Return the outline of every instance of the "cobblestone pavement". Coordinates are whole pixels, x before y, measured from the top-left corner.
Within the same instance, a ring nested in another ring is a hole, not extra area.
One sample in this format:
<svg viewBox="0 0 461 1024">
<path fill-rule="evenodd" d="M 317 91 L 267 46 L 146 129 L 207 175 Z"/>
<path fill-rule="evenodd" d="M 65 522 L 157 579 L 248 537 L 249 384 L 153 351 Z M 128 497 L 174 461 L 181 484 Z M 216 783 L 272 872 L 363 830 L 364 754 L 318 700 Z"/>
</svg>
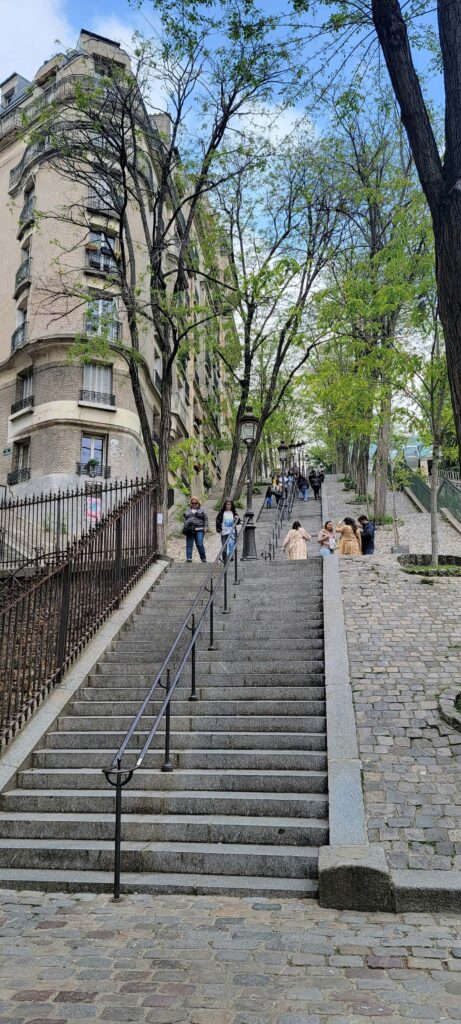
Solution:
<svg viewBox="0 0 461 1024">
<path fill-rule="evenodd" d="M 394 867 L 461 869 L 461 734 L 444 723 L 438 711 L 437 697 L 442 689 L 461 683 L 461 579 L 442 578 L 429 585 L 402 572 L 390 550 L 393 535 L 379 529 L 376 557 L 341 559 L 341 574 L 350 664 L 360 751 L 364 774 L 364 793 L 370 842 L 382 842 Z M 429 551 L 429 515 L 414 512 L 407 496 L 398 494 L 399 514 L 405 520 L 400 539 L 410 544 L 411 551 Z M 341 486 L 330 478 L 327 485 L 332 519 L 350 513 Z M 441 553 L 461 553 L 461 538 L 449 524 L 441 526 Z"/>
<path fill-rule="evenodd" d="M 0 1024 L 63 1024 L 76 1020 L 165 1024 L 374 1024 L 461 1022 L 461 918 L 447 915 L 390 915 L 341 912 L 319 909 L 315 902 L 287 900 L 283 902 L 230 898 L 130 896 L 117 905 L 105 896 L 1 892 L 0 897 Z"/>
</svg>

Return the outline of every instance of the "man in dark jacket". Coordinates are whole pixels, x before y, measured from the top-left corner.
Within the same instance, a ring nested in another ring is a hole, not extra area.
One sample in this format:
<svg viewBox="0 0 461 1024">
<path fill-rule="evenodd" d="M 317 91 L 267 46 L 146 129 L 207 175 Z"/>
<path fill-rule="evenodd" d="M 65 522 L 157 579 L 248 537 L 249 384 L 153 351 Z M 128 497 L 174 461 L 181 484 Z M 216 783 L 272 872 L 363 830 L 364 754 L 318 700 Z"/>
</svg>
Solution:
<svg viewBox="0 0 461 1024">
<path fill-rule="evenodd" d="M 374 540 L 376 527 L 374 523 L 368 519 L 367 515 L 362 515 L 357 518 L 361 528 L 362 554 L 365 555 L 370 555 L 374 554 Z"/>
</svg>

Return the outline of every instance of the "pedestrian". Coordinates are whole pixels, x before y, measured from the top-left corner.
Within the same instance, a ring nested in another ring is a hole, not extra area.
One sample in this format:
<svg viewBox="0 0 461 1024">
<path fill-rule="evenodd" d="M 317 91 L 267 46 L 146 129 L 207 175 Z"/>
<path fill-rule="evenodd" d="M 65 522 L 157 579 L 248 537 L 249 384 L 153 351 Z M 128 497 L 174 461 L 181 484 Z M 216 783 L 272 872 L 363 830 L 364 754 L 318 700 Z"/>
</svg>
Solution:
<svg viewBox="0 0 461 1024">
<path fill-rule="evenodd" d="M 272 498 L 273 492 L 272 487 L 270 484 L 267 488 L 265 498 L 265 507 L 269 509 L 272 508 Z"/>
<path fill-rule="evenodd" d="M 305 476 L 301 475 L 298 478 L 298 486 L 299 494 L 303 501 L 306 502 L 308 501 L 308 495 L 309 485 L 308 481 Z"/>
<path fill-rule="evenodd" d="M 277 478 L 276 484 L 274 490 L 274 494 L 277 507 L 280 501 L 283 496 L 283 488 L 282 483 L 280 478 Z"/>
<path fill-rule="evenodd" d="M 227 538 L 227 543 L 223 547 L 221 557 L 224 562 L 232 555 L 235 545 L 235 528 L 239 521 L 238 514 L 234 502 L 228 498 L 225 501 L 216 519 L 216 530 L 221 536 L 223 546 Z"/>
<path fill-rule="evenodd" d="M 309 482 L 312 488 L 315 500 L 319 499 L 321 488 L 321 483 L 320 474 L 316 470 L 312 470 L 312 471 L 309 477 Z"/>
<path fill-rule="evenodd" d="M 204 536 L 205 532 L 208 527 L 208 517 L 206 511 L 202 509 L 200 500 L 195 496 L 191 496 L 189 506 L 184 515 L 183 533 L 186 538 L 186 562 L 192 563 L 193 547 L 195 542 L 201 561 L 206 563 L 206 554 L 204 544 Z"/>
<path fill-rule="evenodd" d="M 307 556 L 307 542 L 312 538 L 301 526 L 300 521 L 294 521 L 292 527 L 287 534 L 282 546 L 283 550 L 287 549 L 287 555 L 289 560 L 305 560 Z"/>
<path fill-rule="evenodd" d="M 343 521 L 337 524 L 336 529 L 341 535 L 339 550 L 340 555 L 352 555 L 356 556 L 362 554 L 360 531 L 358 526 L 354 519 L 350 517 L 345 517 Z"/>
<path fill-rule="evenodd" d="M 357 518 L 361 528 L 362 551 L 363 555 L 373 555 L 375 551 L 375 547 L 374 545 L 376 528 L 374 522 L 370 521 L 367 515 L 363 514 Z"/>
<path fill-rule="evenodd" d="M 336 546 L 336 539 L 335 539 L 333 523 L 331 520 L 327 520 L 321 529 L 318 534 L 317 538 L 319 545 L 319 552 L 321 556 L 327 556 L 330 554 L 334 554 Z"/>
</svg>

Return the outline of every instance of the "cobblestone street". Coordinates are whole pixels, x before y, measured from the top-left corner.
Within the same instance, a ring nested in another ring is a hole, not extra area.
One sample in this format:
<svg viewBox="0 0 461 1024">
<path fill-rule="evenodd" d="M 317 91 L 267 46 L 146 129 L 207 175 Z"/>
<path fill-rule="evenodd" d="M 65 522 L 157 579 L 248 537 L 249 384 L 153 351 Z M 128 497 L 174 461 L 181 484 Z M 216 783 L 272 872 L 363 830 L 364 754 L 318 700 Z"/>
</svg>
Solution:
<svg viewBox="0 0 461 1024">
<path fill-rule="evenodd" d="M 381 528 L 377 534 L 377 557 L 341 560 L 341 573 L 351 673 L 361 758 L 363 763 L 364 791 L 370 842 L 382 842 L 394 867 L 461 869 L 461 734 L 446 724 L 439 715 L 437 696 L 445 688 L 461 683 L 461 579 L 441 578 L 429 586 L 403 572 L 390 552 L 393 534 Z M 415 512 L 407 496 L 398 494 L 398 511 L 405 524 L 400 528 L 401 542 L 409 544 L 412 552 L 429 552 L 429 515 Z M 330 514 L 335 521 L 351 511 L 341 484 L 328 480 Z M 441 523 L 440 552 L 461 554 L 461 538 L 449 524 Z M 353 505 L 352 515 L 359 515 L 362 509 Z"/>
<path fill-rule="evenodd" d="M 320 910 L 314 902 L 190 897 L 127 897 L 117 906 L 105 896 L 33 894 L 1 892 L 0 1024 L 61 1024 L 78 1019 L 116 1022 L 145 1021 L 151 1024 L 344 1024 L 461 1021 L 461 920 L 450 916 L 362 914 Z"/>
</svg>

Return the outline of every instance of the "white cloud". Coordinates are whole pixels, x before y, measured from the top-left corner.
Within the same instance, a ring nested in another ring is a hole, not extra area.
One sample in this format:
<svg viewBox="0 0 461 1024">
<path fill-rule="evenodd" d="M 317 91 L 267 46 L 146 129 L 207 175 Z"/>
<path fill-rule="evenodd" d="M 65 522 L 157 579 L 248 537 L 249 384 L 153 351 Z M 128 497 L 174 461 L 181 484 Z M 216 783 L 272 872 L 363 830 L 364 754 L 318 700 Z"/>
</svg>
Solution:
<svg viewBox="0 0 461 1024">
<path fill-rule="evenodd" d="M 0 64 L 0 82 L 12 73 L 16 72 L 31 80 L 41 64 L 60 48 L 55 42 L 57 39 L 64 48 L 75 45 L 76 33 L 66 17 L 64 0 L 5 0 L 1 5 Z"/>
</svg>

